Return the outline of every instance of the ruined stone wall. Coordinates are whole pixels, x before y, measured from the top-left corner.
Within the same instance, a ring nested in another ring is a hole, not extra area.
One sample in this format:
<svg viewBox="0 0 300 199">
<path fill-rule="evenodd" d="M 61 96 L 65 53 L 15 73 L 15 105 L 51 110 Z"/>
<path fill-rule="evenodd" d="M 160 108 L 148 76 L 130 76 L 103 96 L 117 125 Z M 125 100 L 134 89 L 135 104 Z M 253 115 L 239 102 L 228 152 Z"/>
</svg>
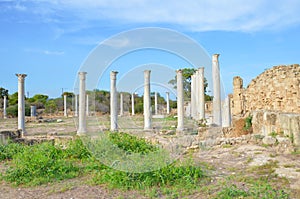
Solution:
<svg viewBox="0 0 300 199">
<path fill-rule="evenodd" d="M 253 133 L 256 134 L 261 134 L 264 136 L 270 136 L 270 134 L 277 135 L 291 139 L 295 146 L 300 147 L 300 114 L 290 113 L 284 113 L 262 110 L 258 111 L 254 111 L 251 113 L 252 117 L 252 121 Z"/>
<path fill-rule="evenodd" d="M 243 115 L 258 110 L 264 110 L 277 111 L 287 113 L 300 113 L 300 67 L 298 64 L 283 66 L 276 66 L 264 72 L 251 81 L 247 88 L 243 89 L 242 80 L 240 77 L 234 77 L 233 87 L 232 108 L 232 112 L 234 116 L 239 115 Z"/>
</svg>

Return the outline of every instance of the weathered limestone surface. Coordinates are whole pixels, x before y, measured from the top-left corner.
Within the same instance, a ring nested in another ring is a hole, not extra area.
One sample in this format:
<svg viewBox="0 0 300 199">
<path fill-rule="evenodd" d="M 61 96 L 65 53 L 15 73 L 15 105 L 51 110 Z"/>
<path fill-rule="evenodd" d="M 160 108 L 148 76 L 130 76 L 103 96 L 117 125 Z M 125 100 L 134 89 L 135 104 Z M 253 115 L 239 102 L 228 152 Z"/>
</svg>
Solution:
<svg viewBox="0 0 300 199">
<path fill-rule="evenodd" d="M 256 133 L 261 134 L 264 136 L 270 136 L 270 134 L 281 135 L 285 137 L 290 138 L 297 147 L 300 147 L 300 114 L 293 114 L 276 112 L 261 110 L 259 111 L 254 111 L 251 113 L 252 117 L 252 122 L 253 132 Z"/>
<path fill-rule="evenodd" d="M 250 113 L 251 111 L 262 110 L 278 111 L 282 112 L 291 113 L 300 113 L 300 67 L 298 63 L 293 65 L 288 65 L 276 66 L 268 70 L 267 70 L 251 81 L 247 88 L 243 89 L 242 79 L 239 77 L 234 77 L 233 84 L 233 92 L 232 105 L 233 115 L 237 115 Z"/>
</svg>

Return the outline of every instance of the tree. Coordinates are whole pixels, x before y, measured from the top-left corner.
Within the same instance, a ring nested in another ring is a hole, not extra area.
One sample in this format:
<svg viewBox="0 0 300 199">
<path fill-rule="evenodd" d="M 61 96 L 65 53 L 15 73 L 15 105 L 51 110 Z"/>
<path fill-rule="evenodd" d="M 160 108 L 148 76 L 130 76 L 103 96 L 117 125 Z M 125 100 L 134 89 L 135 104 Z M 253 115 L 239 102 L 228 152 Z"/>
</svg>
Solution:
<svg viewBox="0 0 300 199">
<path fill-rule="evenodd" d="M 35 105 L 38 109 L 43 108 L 45 108 L 45 105 L 47 101 L 48 97 L 49 96 L 41 94 L 37 94 L 35 95 L 31 98 L 27 99 L 27 103 L 28 101 L 31 105 Z"/>
<path fill-rule="evenodd" d="M 13 94 L 9 96 L 9 105 L 11 106 L 12 105 L 16 105 L 18 102 L 18 92 L 17 92 L 13 93 Z"/>
<path fill-rule="evenodd" d="M 0 87 L 0 97 L 3 98 L 5 96 L 9 97 L 8 96 L 8 90 L 4 88 Z"/>
<path fill-rule="evenodd" d="M 4 104 L 3 100 L 4 96 L 7 96 L 8 98 L 8 90 L 4 88 L 0 87 L 0 103 L 2 108 Z"/>
<path fill-rule="evenodd" d="M 190 99 L 191 97 L 191 77 L 196 71 L 196 69 L 194 68 L 184 68 L 183 70 L 182 68 L 183 83 L 184 93 L 185 99 Z M 206 101 L 210 101 L 211 98 L 212 97 L 206 94 L 208 85 L 207 80 L 208 79 L 204 78 L 204 85 L 205 97 Z M 175 76 L 174 79 L 170 80 L 168 83 L 174 86 L 174 89 L 178 88 L 177 87 L 177 76 Z"/>
</svg>

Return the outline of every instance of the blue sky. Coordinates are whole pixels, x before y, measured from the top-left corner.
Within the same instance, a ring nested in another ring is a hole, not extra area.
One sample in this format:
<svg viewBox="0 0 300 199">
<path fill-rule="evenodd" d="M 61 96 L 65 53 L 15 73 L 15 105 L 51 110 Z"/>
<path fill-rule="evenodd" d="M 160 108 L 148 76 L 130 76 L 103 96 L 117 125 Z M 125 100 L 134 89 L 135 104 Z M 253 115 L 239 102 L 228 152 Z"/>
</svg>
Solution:
<svg viewBox="0 0 300 199">
<path fill-rule="evenodd" d="M 8 89 L 11 94 L 17 91 L 17 78 L 14 73 L 26 73 L 26 91 L 31 96 L 38 93 L 46 94 L 52 97 L 58 97 L 63 89 L 67 91 L 73 91 L 77 73 L 92 50 L 96 48 L 99 43 L 121 32 L 137 28 L 150 27 L 158 27 L 171 29 L 186 35 L 201 45 L 210 56 L 216 53 L 221 54 L 219 60 L 226 94 L 232 92 L 232 78 L 237 75 L 241 76 L 244 80 L 245 86 L 255 77 L 266 69 L 275 65 L 300 63 L 300 0 L 279 0 L 275 1 L 259 0 L 208 0 L 196 1 L 188 0 L 184 1 L 132 0 L 125 1 L 117 0 L 22 0 L 18 1 L 6 0 L 0 0 L 0 55 L 0 86 Z M 128 59 L 120 59 L 117 63 L 126 66 L 126 70 L 130 71 L 138 65 L 151 63 L 164 64 L 167 57 L 171 61 L 166 64 L 177 69 L 182 65 L 189 66 L 183 61 L 178 61 L 163 53 L 153 52 L 148 50 L 129 57 L 138 60 L 134 65 L 130 66 Z M 98 89 L 109 89 L 108 80 L 98 84 Z M 120 77 L 125 75 L 120 73 Z"/>
</svg>

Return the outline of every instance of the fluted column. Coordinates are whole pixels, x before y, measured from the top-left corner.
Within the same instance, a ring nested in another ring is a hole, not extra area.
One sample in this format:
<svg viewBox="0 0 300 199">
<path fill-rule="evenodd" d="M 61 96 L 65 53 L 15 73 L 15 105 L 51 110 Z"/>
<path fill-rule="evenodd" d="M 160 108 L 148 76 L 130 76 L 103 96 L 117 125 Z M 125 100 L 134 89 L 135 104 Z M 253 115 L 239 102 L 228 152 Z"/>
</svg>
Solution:
<svg viewBox="0 0 300 199">
<path fill-rule="evenodd" d="M 85 134 L 87 130 L 86 129 L 86 110 L 85 112 L 86 104 L 86 74 L 88 73 L 84 72 L 79 72 L 79 119 L 78 117 L 79 123 L 77 133 L 79 135 L 83 135 Z"/>
<path fill-rule="evenodd" d="M 25 89 L 25 77 L 28 75 L 24 74 L 16 74 L 16 75 L 18 78 L 18 129 L 21 130 L 22 137 L 26 135 L 27 135 L 27 133 L 25 129 L 25 95 L 24 97 Z"/>
<path fill-rule="evenodd" d="M 152 129 L 151 118 L 152 120 L 151 111 L 151 106 L 150 89 L 150 75 L 151 71 L 149 70 L 145 70 L 144 73 L 144 107 L 144 130 L 148 130 Z"/>
<path fill-rule="evenodd" d="M 118 73 L 117 71 L 111 71 L 110 76 L 111 83 L 110 86 L 110 115 L 111 127 L 111 131 L 117 131 L 118 129 L 118 119 L 117 102 L 117 96 L 116 81 L 116 77 Z"/>
<path fill-rule="evenodd" d="M 182 70 L 177 70 L 177 124 L 177 131 L 183 131 L 184 127 L 184 102 L 183 87 L 183 83 Z"/>
<path fill-rule="evenodd" d="M 218 60 L 219 54 L 214 54 L 212 60 L 212 70 L 213 88 L 213 123 L 219 126 L 222 126 L 221 105 L 221 100 L 220 81 L 220 75 L 219 62 Z"/>
</svg>

